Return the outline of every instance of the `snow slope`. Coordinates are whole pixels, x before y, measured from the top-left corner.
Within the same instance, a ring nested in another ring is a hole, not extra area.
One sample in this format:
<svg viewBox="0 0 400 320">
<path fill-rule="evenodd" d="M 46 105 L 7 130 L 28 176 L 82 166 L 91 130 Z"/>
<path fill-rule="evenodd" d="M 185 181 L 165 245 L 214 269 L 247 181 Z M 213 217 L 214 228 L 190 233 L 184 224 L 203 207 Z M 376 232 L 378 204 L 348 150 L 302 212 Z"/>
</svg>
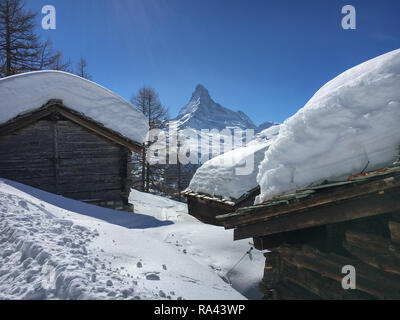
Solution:
<svg viewBox="0 0 400 320">
<path fill-rule="evenodd" d="M 261 163 L 258 181 L 261 187 L 261 194 L 257 202 L 268 200 L 277 195 L 324 181 L 339 179 L 368 170 L 373 170 L 388 166 L 395 161 L 400 143 L 400 48 L 366 62 L 343 73 L 320 89 L 304 107 L 282 125 L 279 137 L 275 140 L 266 153 L 265 160 Z"/>
<path fill-rule="evenodd" d="M 237 244 L 232 241 L 232 234 L 221 229 L 211 228 L 187 216 L 181 219 L 177 214 L 174 222 L 155 219 L 151 214 L 159 215 L 166 206 L 173 210 L 174 204 L 182 216 L 185 211 L 184 206 L 159 197 L 135 195 L 140 201 L 133 199 L 136 210 L 143 210 L 143 214 L 123 213 L 93 206 L 51 194 L 7 180 L 0 180 L 0 299 L 243 299 L 244 297 L 223 280 L 226 271 L 250 246 L 245 243 Z M 245 294 L 254 295 L 256 284 L 262 277 L 260 273 L 264 260 L 260 252 L 251 265 L 258 273 L 248 273 L 250 266 L 242 265 L 232 273 L 232 282 Z"/>
<path fill-rule="evenodd" d="M 130 139 L 137 142 L 142 143 L 146 137 L 148 130 L 148 124 L 143 114 L 129 103 L 114 93 L 93 82 L 71 74 L 59 71 L 38 71 L 17 75 L 0 79 L 0 124 L 4 123 L 13 118 L 21 114 L 40 108 L 51 99 L 61 99 L 67 107 L 79 112 Z"/>
<path fill-rule="evenodd" d="M 130 199 L 138 212 L 152 216 L 157 217 L 161 220 L 173 221 L 174 225 L 170 225 L 157 229 L 150 229 L 147 233 L 153 233 L 155 237 L 162 237 L 164 241 L 170 245 L 205 267 L 212 270 L 222 278 L 227 280 L 231 283 L 233 288 L 237 290 L 247 298 L 257 300 L 261 299 L 261 295 L 258 289 L 258 286 L 263 276 L 263 271 L 265 264 L 265 258 L 262 252 L 257 251 L 253 251 L 253 258 L 252 262 L 248 256 L 232 270 L 234 266 L 250 248 L 251 244 L 247 240 L 233 241 L 233 231 L 202 223 L 193 217 L 187 214 L 187 205 L 170 200 L 165 198 L 142 193 L 132 190 Z"/>
<path fill-rule="evenodd" d="M 221 197 L 226 200 L 233 200 L 239 198 L 247 192 L 257 187 L 257 178 L 259 165 L 264 159 L 265 153 L 268 149 L 270 145 L 276 138 L 279 133 L 280 126 L 273 126 L 261 132 L 245 147 L 239 148 L 219 156 L 207 162 L 197 170 L 188 188 L 188 190 L 198 193 L 210 195 L 214 197 Z"/>
</svg>

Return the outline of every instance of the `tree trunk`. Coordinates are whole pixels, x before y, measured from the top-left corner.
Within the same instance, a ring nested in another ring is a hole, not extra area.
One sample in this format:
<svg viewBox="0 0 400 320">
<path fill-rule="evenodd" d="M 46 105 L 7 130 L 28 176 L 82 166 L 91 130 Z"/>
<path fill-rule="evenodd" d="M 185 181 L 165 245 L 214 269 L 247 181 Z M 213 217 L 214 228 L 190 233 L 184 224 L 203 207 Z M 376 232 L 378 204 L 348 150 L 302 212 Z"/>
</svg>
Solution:
<svg viewBox="0 0 400 320">
<path fill-rule="evenodd" d="M 12 75 L 11 66 L 11 39 L 10 20 L 10 12 L 9 1 L 7 0 L 6 3 L 6 15 L 5 19 L 6 39 L 6 76 L 8 76 Z"/>
<path fill-rule="evenodd" d="M 146 147 L 147 146 L 143 145 L 142 162 L 142 182 L 141 180 L 142 186 L 141 185 L 142 192 L 145 192 L 145 188 L 146 174 Z"/>
<path fill-rule="evenodd" d="M 148 162 L 146 162 L 146 192 L 149 193 L 150 191 L 150 186 L 151 182 L 150 175 L 150 166 Z"/>
</svg>

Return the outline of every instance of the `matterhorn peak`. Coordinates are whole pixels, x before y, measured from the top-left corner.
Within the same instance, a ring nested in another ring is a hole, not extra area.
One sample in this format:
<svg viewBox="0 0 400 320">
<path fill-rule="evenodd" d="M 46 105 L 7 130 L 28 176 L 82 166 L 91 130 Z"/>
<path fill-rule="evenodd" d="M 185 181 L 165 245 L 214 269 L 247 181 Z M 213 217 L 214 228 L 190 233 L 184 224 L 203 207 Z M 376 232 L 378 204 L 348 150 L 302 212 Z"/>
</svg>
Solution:
<svg viewBox="0 0 400 320">
<path fill-rule="evenodd" d="M 202 99 L 211 100 L 211 97 L 208 90 L 202 85 L 200 84 L 199 83 L 196 87 L 194 92 L 192 96 L 193 99 Z"/>
<path fill-rule="evenodd" d="M 196 87 L 188 104 L 182 108 L 177 118 L 175 119 L 178 123 L 178 127 L 183 128 L 192 128 L 197 130 L 208 129 L 215 129 L 222 130 L 226 128 L 257 129 L 253 122 L 249 119 L 245 113 L 241 112 L 235 112 L 222 106 L 214 101 L 211 97 L 208 90 L 203 85 L 199 84 Z"/>
</svg>

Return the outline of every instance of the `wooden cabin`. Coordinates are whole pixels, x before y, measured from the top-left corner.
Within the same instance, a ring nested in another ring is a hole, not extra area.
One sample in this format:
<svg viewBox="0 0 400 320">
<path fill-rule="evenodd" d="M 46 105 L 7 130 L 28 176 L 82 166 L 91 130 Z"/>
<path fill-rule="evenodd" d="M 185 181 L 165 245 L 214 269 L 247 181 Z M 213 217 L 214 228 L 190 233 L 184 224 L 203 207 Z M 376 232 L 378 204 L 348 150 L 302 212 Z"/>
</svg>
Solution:
<svg viewBox="0 0 400 320">
<path fill-rule="evenodd" d="M 0 125 L 0 177 L 12 180 L 59 195 L 101 206 L 121 210 L 131 209 L 128 200 L 130 189 L 131 157 L 133 152 L 141 153 L 141 144 L 122 135 L 84 115 L 69 108 L 60 100 L 52 99 L 40 108 L 16 117 Z"/>
<path fill-rule="evenodd" d="M 265 252 L 266 262 L 263 279 L 260 286 L 265 300 L 318 299 L 400 299 L 400 166 L 352 177 L 346 181 L 300 190 L 293 194 L 280 197 L 256 206 L 241 208 L 235 212 L 216 218 L 228 229 L 234 229 L 234 240 L 253 238 L 255 248 Z M 344 266 L 353 266 L 356 271 L 356 289 L 345 290 L 342 286 Z"/>
<path fill-rule="evenodd" d="M 228 201 L 217 197 L 213 197 L 203 194 L 193 192 L 189 190 L 184 191 L 183 194 L 187 197 L 188 211 L 190 215 L 205 223 L 218 226 L 224 226 L 221 221 L 216 219 L 216 217 L 222 215 L 234 212 L 239 208 L 248 206 L 253 204 L 256 198 L 260 193 L 260 188 L 256 187 L 255 189 L 251 190 L 239 198 Z"/>
</svg>

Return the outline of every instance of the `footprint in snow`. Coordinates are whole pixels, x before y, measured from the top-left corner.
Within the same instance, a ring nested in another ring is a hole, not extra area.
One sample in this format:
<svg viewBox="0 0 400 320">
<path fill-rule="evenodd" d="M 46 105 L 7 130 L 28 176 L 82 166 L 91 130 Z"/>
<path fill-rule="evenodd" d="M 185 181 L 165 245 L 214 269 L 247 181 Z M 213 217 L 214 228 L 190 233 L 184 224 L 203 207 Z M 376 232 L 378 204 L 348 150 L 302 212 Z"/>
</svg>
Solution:
<svg viewBox="0 0 400 320">
<path fill-rule="evenodd" d="M 146 279 L 152 281 L 160 281 L 160 277 L 156 274 L 148 274 L 147 276 L 146 274 Z"/>
<path fill-rule="evenodd" d="M 113 286 L 113 282 L 110 280 L 109 279 L 106 283 L 106 284 L 108 287 L 112 287 Z"/>
</svg>

